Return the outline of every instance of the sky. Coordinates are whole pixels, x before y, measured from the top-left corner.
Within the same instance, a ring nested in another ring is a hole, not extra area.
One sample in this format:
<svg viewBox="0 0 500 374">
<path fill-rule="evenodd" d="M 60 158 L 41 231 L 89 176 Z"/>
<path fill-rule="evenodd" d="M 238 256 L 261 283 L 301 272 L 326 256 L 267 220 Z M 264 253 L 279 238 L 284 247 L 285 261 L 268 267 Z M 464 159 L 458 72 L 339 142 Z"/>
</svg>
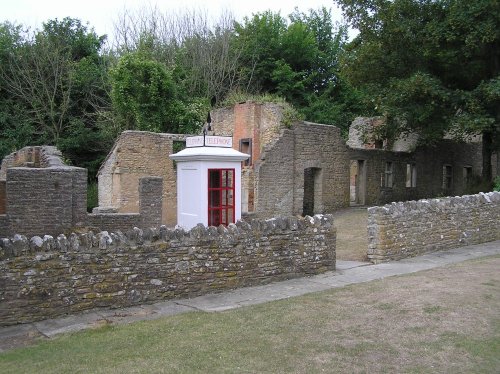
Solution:
<svg viewBox="0 0 500 374">
<path fill-rule="evenodd" d="M 280 11 L 281 15 L 286 16 L 292 12 L 296 6 L 304 12 L 311 8 L 316 9 L 321 7 L 332 8 L 332 13 L 334 20 L 341 20 L 341 12 L 334 5 L 332 0 L 195 0 L 87 0 L 83 1 L 77 0 L 0 0 L 0 22 L 4 21 L 29 26 L 33 29 L 41 26 L 42 22 L 56 18 L 61 19 L 67 16 L 80 19 L 84 23 L 88 22 L 95 30 L 98 35 L 108 34 L 111 38 L 113 29 L 113 25 L 119 14 L 126 10 L 135 10 L 150 6 L 156 6 L 163 12 L 173 11 L 178 12 L 185 8 L 192 9 L 200 9 L 208 12 L 210 16 L 216 18 L 225 10 L 231 10 L 237 20 L 252 14 L 270 9 L 274 11 Z"/>
</svg>

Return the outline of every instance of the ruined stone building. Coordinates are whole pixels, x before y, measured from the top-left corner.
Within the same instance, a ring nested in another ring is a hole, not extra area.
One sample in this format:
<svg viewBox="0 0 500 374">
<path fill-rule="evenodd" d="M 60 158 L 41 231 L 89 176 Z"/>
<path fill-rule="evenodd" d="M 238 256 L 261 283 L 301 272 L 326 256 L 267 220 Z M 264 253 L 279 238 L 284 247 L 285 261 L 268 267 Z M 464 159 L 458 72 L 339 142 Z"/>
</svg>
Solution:
<svg viewBox="0 0 500 374">
<path fill-rule="evenodd" d="M 347 143 L 350 156 L 350 169 L 351 203 L 365 205 L 378 205 L 396 201 L 402 201 L 441 196 L 453 196 L 471 193 L 482 173 L 482 143 L 476 140 L 458 143 L 450 139 L 445 139 L 433 146 L 418 146 L 418 137 L 414 135 L 396 139 L 391 144 L 383 140 L 377 141 L 373 136 L 373 128 L 380 124 L 382 118 L 357 118 L 351 126 Z M 498 171 L 497 158 L 495 154 L 494 159 L 494 176 Z"/>
<path fill-rule="evenodd" d="M 318 213 L 328 213 L 350 205 L 378 205 L 390 202 L 442 196 L 454 196 L 472 192 L 471 187 L 482 171 L 481 142 L 457 143 L 447 139 L 433 147 L 417 147 L 416 138 L 397 139 L 390 144 L 371 138 L 371 131 L 381 118 L 357 118 L 351 127 L 347 143 L 337 127 L 300 121 L 285 126 L 283 106 L 279 104 L 244 102 L 231 107 L 214 110 L 212 114 L 214 134 L 233 137 L 233 148 L 251 156 L 242 166 L 242 215 L 265 218 L 283 215 L 312 215 Z M 6 157 L 0 170 L 0 237 L 22 232 L 26 235 L 54 235 L 78 226 L 95 227 L 104 230 L 127 230 L 133 227 L 175 226 L 176 222 L 176 165 L 168 156 L 182 149 L 185 145 L 186 135 L 125 131 L 118 139 L 99 170 L 99 205 L 91 215 L 86 212 L 86 195 L 87 173 L 85 169 L 65 165 L 59 151 L 53 147 L 26 147 Z M 500 167 L 497 155 L 493 155 L 493 176 L 498 175 Z"/>
<path fill-rule="evenodd" d="M 433 147 L 416 147 L 416 138 L 398 139 L 389 146 L 369 138 L 369 127 L 381 119 L 359 118 L 354 122 L 347 143 L 337 127 L 301 121 L 285 126 L 283 119 L 283 108 L 280 104 L 246 102 L 212 111 L 213 126 L 215 135 L 233 136 L 233 148 L 252 156 L 242 166 L 242 212 L 251 215 L 266 217 L 282 215 L 300 215 L 329 212 L 354 204 L 371 205 L 444 195 L 458 195 L 466 193 L 475 176 L 481 175 L 481 143 L 456 143 L 448 139 Z M 169 225 L 176 224 L 176 168 L 168 155 L 182 148 L 185 136 L 132 131 L 126 131 L 121 135 L 99 171 L 99 211 L 133 212 L 138 210 L 137 188 L 138 178 L 146 176 L 159 176 L 163 178 L 163 223 Z"/>
<path fill-rule="evenodd" d="M 120 214 L 104 213 L 87 214 L 87 169 L 69 166 L 64 163 L 61 152 L 54 147 L 48 146 L 24 147 L 3 159 L 0 170 L 0 238 L 19 234 L 31 236 L 58 235 L 79 228 L 113 230 L 128 230 L 135 226 L 144 227 L 153 227 L 161 225 L 162 179 L 157 177 L 142 177 L 137 180 L 135 198 L 139 207 L 137 212 Z"/>
<path fill-rule="evenodd" d="M 82 225 L 85 220 L 87 205 L 87 169 L 68 166 L 63 163 L 61 153 L 54 147 L 40 146 L 38 147 L 26 147 L 4 158 L 0 170 L 0 235 L 19 233 L 35 233 L 39 234 L 52 233 L 55 226 L 63 230 Z"/>
</svg>

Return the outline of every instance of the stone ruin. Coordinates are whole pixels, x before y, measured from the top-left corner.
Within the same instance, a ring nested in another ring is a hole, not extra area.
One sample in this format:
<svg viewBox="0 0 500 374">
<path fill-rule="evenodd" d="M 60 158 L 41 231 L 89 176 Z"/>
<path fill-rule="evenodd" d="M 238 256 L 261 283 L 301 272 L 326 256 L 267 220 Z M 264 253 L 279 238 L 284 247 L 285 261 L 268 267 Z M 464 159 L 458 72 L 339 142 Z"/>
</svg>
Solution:
<svg viewBox="0 0 500 374">
<path fill-rule="evenodd" d="M 101 213 L 87 214 L 87 169 L 65 165 L 59 150 L 54 147 L 44 146 L 35 147 L 26 147 L 4 158 L 0 171 L 0 230 L 0 236 L 4 237 L 16 234 L 32 235 L 56 235 L 73 230 L 91 227 L 104 228 L 111 230 L 131 228 L 135 226 L 144 227 L 158 227 L 161 223 L 161 203 L 162 179 L 156 176 L 144 177 L 138 181 L 137 188 L 138 212 L 121 214 Z"/>
</svg>

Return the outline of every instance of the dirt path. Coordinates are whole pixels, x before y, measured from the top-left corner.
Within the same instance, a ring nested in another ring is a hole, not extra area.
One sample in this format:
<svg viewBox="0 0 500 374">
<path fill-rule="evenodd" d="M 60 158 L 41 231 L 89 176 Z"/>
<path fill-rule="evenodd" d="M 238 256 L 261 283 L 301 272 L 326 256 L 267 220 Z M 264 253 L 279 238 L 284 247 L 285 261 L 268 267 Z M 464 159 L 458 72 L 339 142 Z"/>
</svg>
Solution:
<svg viewBox="0 0 500 374">
<path fill-rule="evenodd" d="M 367 256 L 367 248 L 368 244 L 367 231 L 367 209 L 364 207 L 354 207 L 341 210 L 334 213 L 334 223 L 337 229 L 337 238 L 336 255 L 338 260 L 364 261 L 368 261 Z"/>
</svg>

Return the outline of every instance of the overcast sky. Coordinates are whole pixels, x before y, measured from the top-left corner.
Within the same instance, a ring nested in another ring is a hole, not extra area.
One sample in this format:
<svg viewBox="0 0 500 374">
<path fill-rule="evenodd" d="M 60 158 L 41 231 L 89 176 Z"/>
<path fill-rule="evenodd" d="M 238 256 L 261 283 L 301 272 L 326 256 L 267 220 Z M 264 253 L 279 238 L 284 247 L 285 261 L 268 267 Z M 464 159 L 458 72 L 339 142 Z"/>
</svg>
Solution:
<svg viewBox="0 0 500 374">
<path fill-rule="evenodd" d="M 184 8 L 195 9 L 199 8 L 208 11 L 210 16 L 216 18 L 223 9 L 231 10 L 237 19 L 241 19 L 252 14 L 270 9 L 274 11 L 280 11 L 283 16 L 290 14 L 296 5 L 302 11 L 306 11 L 311 8 L 316 9 L 322 7 L 331 8 L 334 20 L 340 20 L 341 16 L 340 12 L 334 5 L 332 0 L 235 0 L 231 1 L 225 0 L 89 0 L 82 1 L 78 0 L 0 0 L 0 21 L 9 21 L 13 23 L 21 24 L 36 28 L 40 27 L 42 22 L 56 18 L 61 19 L 67 16 L 80 19 L 84 22 L 89 22 L 90 26 L 94 27 L 98 35 L 106 34 L 110 35 L 113 29 L 113 23 L 117 17 L 124 9 L 133 10 L 148 6 L 156 6 L 163 11 L 178 11 Z"/>
</svg>

